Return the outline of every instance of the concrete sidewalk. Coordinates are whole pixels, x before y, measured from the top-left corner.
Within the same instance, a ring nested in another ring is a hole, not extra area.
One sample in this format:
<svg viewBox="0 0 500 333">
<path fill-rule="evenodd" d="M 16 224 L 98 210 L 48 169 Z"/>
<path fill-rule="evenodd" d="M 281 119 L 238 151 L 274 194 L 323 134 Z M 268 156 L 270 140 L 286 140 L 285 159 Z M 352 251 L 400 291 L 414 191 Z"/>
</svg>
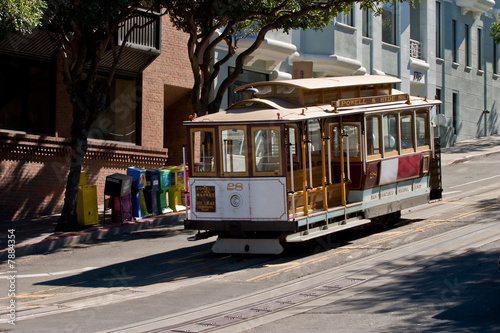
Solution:
<svg viewBox="0 0 500 333">
<path fill-rule="evenodd" d="M 80 231 L 62 232 L 54 232 L 59 215 L 46 216 L 29 220 L 24 220 L 12 222 L 0 222 L 0 262 L 8 259 L 7 237 L 9 229 L 13 229 L 15 237 L 15 258 L 23 256 L 35 254 L 43 254 L 64 247 L 79 243 L 92 241 L 102 239 L 110 239 L 128 233 L 135 231 L 154 228 L 182 226 L 185 216 L 185 212 L 180 212 L 154 216 L 133 221 L 128 221 L 121 223 L 101 223 L 104 219 L 102 210 L 99 215 L 101 224 L 84 227 Z"/>
<path fill-rule="evenodd" d="M 118 237 L 122 234 L 149 228 L 182 226 L 185 216 L 183 212 L 154 216 L 136 221 L 113 224 L 101 224 L 89 227 L 79 231 L 71 232 L 54 232 L 59 215 L 47 216 L 34 219 L 11 222 L 0 222 L 0 262 L 8 259 L 7 234 L 9 229 L 15 229 L 15 256 L 19 257 L 34 254 L 43 254 L 69 245 L 101 239 L 109 239 L 113 237 Z M 442 167 L 492 154 L 500 154 L 500 135 L 486 137 L 457 142 L 454 147 L 442 148 Z M 102 221 L 102 210 L 100 216 Z"/>
<path fill-rule="evenodd" d="M 472 159 L 492 154 L 496 154 L 500 153 L 500 134 L 491 136 L 466 140 L 455 143 L 454 147 L 441 148 L 442 156 L 441 158 L 443 167 L 449 164 L 460 163 Z"/>
</svg>

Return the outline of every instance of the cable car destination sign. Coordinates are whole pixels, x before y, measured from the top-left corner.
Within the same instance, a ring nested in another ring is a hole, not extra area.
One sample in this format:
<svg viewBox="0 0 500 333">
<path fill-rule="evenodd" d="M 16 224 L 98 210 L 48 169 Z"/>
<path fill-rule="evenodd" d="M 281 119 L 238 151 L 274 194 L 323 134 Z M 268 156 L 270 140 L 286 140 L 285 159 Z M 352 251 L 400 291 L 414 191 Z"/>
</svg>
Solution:
<svg viewBox="0 0 500 333">
<path fill-rule="evenodd" d="M 331 104 L 335 109 L 349 107 L 366 106 L 376 104 L 386 103 L 403 102 L 409 102 L 409 94 L 399 94 L 397 95 L 392 95 L 376 96 L 356 98 L 344 99 L 340 99 L 335 101 Z"/>
</svg>

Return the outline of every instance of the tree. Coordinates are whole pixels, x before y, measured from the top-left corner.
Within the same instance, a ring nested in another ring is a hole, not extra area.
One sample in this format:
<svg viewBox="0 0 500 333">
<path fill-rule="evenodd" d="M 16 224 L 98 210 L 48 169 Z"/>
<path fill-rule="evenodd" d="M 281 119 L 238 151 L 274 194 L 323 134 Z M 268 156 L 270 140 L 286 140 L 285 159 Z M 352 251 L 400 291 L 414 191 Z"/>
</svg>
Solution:
<svg viewBox="0 0 500 333">
<path fill-rule="evenodd" d="M 490 36 L 492 36 L 494 41 L 496 44 L 500 43 L 500 16 L 498 16 L 496 21 L 491 25 Z"/>
<path fill-rule="evenodd" d="M 8 33 L 15 32 L 19 32 L 23 34 L 30 33 L 39 24 L 47 4 L 42 0 L 0 0 L 0 38 L 5 37 Z"/>
<path fill-rule="evenodd" d="M 243 71 L 245 59 L 255 51 L 263 42 L 267 33 L 272 30 L 281 30 L 286 33 L 296 29 L 321 29 L 329 25 L 334 17 L 342 12 L 347 12 L 353 7 L 354 3 L 359 3 L 362 8 L 369 8 L 379 15 L 382 11 L 380 4 L 393 1 L 381 0 L 353 1 L 343 0 L 233 0 L 174 0 L 164 4 L 174 25 L 189 35 L 188 52 L 194 78 L 192 104 L 197 115 L 218 112 L 225 92 Z M 215 93 L 215 97 L 211 98 L 214 88 L 214 84 L 222 65 L 228 62 L 235 55 L 239 40 L 248 36 L 254 36 L 254 41 L 248 48 L 236 56 L 234 71 L 224 79 Z M 213 55 L 216 46 L 221 43 L 225 43 L 228 49 L 227 56 L 214 62 Z"/>
<path fill-rule="evenodd" d="M 67 181 L 63 208 L 56 227 L 56 231 L 66 231 L 78 228 L 76 216 L 76 201 L 79 179 L 84 156 L 87 150 L 87 141 L 90 127 L 100 113 L 104 111 L 109 90 L 128 37 L 136 29 L 143 28 L 147 23 L 143 26 L 134 25 L 128 29 L 121 45 L 116 45 L 114 37 L 116 32 L 126 20 L 137 14 L 136 9 L 141 8 L 152 9 L 153 2 L 144 1 L 110 0 L 105 1 L 91 0 L 62 0 L 50 2 L 45 12 L 44 27 L 51 34 L 53 42 L 59 51 L 63 67 L 63 79 L 73 108 L 72 113 L 73 117 L 71 131 L 71 159 Z M 113 56 L 113 62 L 105 77 L 98 76 L 98 67 L 106 52 L 111 52 Z"/>
<path fill-rule="evenodd" d="M 149 10 L 164 8 L 177 28 L 189 34 L 188 52 L 195 81 L 192 105 L 198 114 L 204 114 L 204 110 L 211 112 L 218 111 L 224 92 L 237 78 L 243 71 L 244 60 L 261 45 L 267 32 L 277 29 L 287 32 L 293 29 L 319 29 L 329 24 L 332 18 L 340 12 L 349 9 L 353 3 L 345 0 L 249 0 L 132 0 L 50 0 L 45 11 L 43 28 L 49 31 L 62 61 L 64 82 L 73 107 L 73 120 L 71 130 L 71 160 L 67 182 L 63 208 L 55 230 L 62 231 L 79 228 L 76 219 L 76 198 L 83 159 L 87 150 L 87 140 L 91 125 L 100 113 L 104 111 L 109 90 L 128 37 L 136 29 L 144 28 L 135 24 L 125 32 L 125 37 L 120 45 L 116 45 L 114 37 L 117 30 L 136 13 L 137 8 Z M 218 74 L 222 65 L 235 55 L 238 39 L 247 35 L 255 35 L 255 41 L 249 48 L 237 56 L 235 71 L 224 80 L 214 99 L 210 99 L 214 81 Z M 98 76 L 99 65 L 106 52 L 112 52 L 113 61 L 105 78 Z M 223 42 L 227 43 L 229 52 L 227 56 L 215 63 L 210 60 L 216 45 Z M 359 1 L 363 7 L 374 7 L 386 0 Z M 36 3 L 28 0 L 16 0 L 25 3 Z"/>
</svg>

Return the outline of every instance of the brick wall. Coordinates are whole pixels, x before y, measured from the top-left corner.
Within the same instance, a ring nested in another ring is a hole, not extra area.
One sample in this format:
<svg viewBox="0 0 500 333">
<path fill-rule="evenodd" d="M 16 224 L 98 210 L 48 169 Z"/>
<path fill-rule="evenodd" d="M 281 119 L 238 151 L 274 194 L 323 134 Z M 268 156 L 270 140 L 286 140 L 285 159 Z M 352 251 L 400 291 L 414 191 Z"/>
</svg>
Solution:
<svg viewBox="0 0 500 333">
<path fill-rule="evenodd" d="M 82 168 L 87 174 L 88 184 L 97 186 L 99 205 L 103 204 L 105 177 L 114 173 L 126 173 L 126 167 L 135 166 L 151 169 L 163 166 L 181 164 L 182 158 L 179 149 L 185 141 L 182 120 L 186 120 L 191 112 L 190 96 L 193 80 L 187 53 L 187 36 L 175 30 L 167 18 L 162 18 L 162 39 L 161 54 L 142 72 L 142 110 L 140 146 L 121 144 L 111 144 L 94 140 L 90 141 L 88 152 Z M 0 203 L 0 220 L 8 221 L 60 213 L 62 209 L 67 175 L 69 168 L 69 142 L 72 114 L 72 107 L 62 77 L 62 67 L 59 62 L 56 67 L 55 112 L 54 137 L 40 136 L 24 134 L 0 133 L 0 189 L 2 196 Z M 167 153 L 171 149 L 175 152 L 173 160 L 167 159 Z M 170 134 L 164 136 L 165 131 Z"/>
<path fill-rule="evenodd" d="M 190 92 L 194 83 L 187 51 L 188 36 L 184 33 L 177 31 L 165 16 L 162 20 L 162 32 L 161 55 L 143 71 L 143 83 L 142 138 L 141 144 L 147 147 L 160 148 L 164 147 L 177 151 L 179 142 L 168 140 L 169 135 L 164 134 L 164 131 L 177 131 L 176 127 L 182 127 L 182 123 L 176 122 L 172 124 L 171 119 L 181 117 L 185 120 L 191 111 Z M 175 160 L 175 165 L 180 161 Z M 175 109 L 170 107 L 176 105 Z"/>
<path fill-rule="evenodd" d="M 1 136 L 0 157 L 0 192 L 2 196 L 0 203 L 0 221 L 10 221 L 60 213 L 63 203 L 67 176 L 69 169 L 69 152 L 67 148 L 67 142 L 54 142 L 51 148 L 46 148 L 46 140 L 39 137 L 22 135 L 23 139 L 27 137 L 34 139 L 29 145 L 17 135 L 16 140 L 10 140 Z M 82 170 L 86 172 L 89 185 L 97 185 L 98 201 L 99 206 L 103 204 L 105 180 L 107 175 L 115 173 L 126 174 L 126 168 L 130 166 L 138 166 L 148 169 L 152 169 L 167 165 L 167 153 L 164 149 L 153 152 L 143 150 L 139 147 L 133 149 L 124 145 L 122 152 L 108 146 L 99 153 L 89 151 L 85 159 Z M 34 145 L 30 144 L 39 141 Z"/>
<path fill-rule="evenodd" d="M 62 210 L 67 176 L 69 169 L 70 154 L 69 143 L 68 139 L 52 138 L 31 135 L 0 133 L 0 189 L 2 196 L 0 203 L 0 221 L 8 221 L 58 213 Z M 167 164 L 167 149 L 148 149 L 141 147 L 105 143 L 93 140 L 89 142 L 89 146 L 82 169 L 87 175 L 87 184 L 92 185 L 97 185 L 98 204 L 102 206 L 104 199 L 104 189 L 106 176 L 115 173 L 126 174 L 127 167 L 136 166 L 148 169 L 155 169 Z"/>
<path fill-rule="evenodd" d="M 166 117 L 164 125 L 164 129 L 165 139 L 164 146 L 169 148 L 169 164 L 176 165 L 182 164 L 183 160 L 182 151 L 182 147 L 187 143 L 186 136 L 186 131 L 183 125 L 183 121 L 189 120 L 189 115 L 193 113 L 191 103 L 191 89 L 184 89 L 184 90 L 170 86 L 165 86 L 165 95 L 176 95 L 183 96 L 170 105 L 167 106 L 165 110 Z"/>
</svg>

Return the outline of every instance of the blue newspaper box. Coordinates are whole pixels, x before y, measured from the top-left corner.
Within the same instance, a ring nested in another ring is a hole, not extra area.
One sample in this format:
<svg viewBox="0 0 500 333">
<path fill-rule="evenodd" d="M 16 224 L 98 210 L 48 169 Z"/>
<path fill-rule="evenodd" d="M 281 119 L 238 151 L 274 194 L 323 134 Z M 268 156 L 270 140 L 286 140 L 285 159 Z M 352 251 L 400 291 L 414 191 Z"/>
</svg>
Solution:
<svg viewBox="0 0 500 333">
<path fill-rule="evenodd" d="M 132 177 L 132 188 L 131 192 L 132 210 L 132 215 L 136 218 L 143 218 L 149 215 L 148 213 L 144 195 L 143 191 L 145 187 L 146 183 L 146 170 L 138 167 L 127 167 L 127 175 Z"/>
</svg>

